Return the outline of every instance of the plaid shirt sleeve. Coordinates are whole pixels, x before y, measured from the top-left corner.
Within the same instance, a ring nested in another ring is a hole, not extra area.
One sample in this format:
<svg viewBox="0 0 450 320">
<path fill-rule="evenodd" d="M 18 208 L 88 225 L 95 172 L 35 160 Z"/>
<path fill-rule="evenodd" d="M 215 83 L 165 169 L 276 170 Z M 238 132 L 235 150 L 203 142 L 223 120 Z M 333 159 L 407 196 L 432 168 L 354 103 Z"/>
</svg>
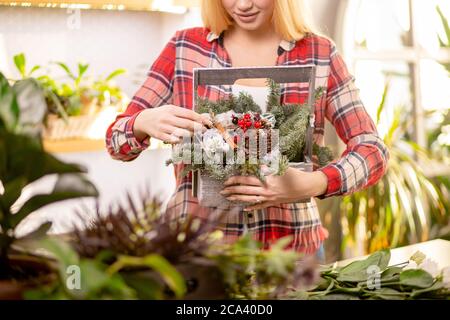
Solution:
<svg viewBox="0 0 450 320">
<path fill-rule="evenodd" d="M 386 171 L 389 153 L 383 141 L 379 136 L 375 125 L 362 103 L 359 96 L 359 91 L 355 85 L 353 76 L 349 72 L 342 57 L 337 51 L 334 45 L 332 45 L 326 102 L 326 118 L 333 124 L 339 137 L 347 146 L 340 159 L 320 169 L 328 178 L 328 187 L 326 193 L 318 198 L 322 199 L 334 196 L 350 194 L 375 184 L 382 178 Z"/>
<path fill-rule="evenodd" d="M 106 133 L 106 145 L 109 153 L 115 160 L 129 161 L 134 160 L 144 150 L 148 147 L 150 142 L 148 137 L 142 141 L 137 140 L 133 132 L 133 126 L 136 119 L 139 114 L 146 109 L 151 108 L 158 107 L 165 104 L 169 104 L 172 99 L 172 93 L 176 52 L 176 34 L 165 47 L 159 56 L 152 65 L 145 81 L 141 87 L 134 96 L 124 113 L 119 115 L 113 123 L 109 127 Z"/>
</svg>

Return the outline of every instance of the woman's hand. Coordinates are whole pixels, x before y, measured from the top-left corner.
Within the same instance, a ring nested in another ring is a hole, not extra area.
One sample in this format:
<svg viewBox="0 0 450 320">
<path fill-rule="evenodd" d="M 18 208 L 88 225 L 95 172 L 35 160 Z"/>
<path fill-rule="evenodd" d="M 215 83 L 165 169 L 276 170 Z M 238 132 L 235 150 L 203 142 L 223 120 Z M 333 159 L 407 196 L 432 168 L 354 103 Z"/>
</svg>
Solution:
<svg viewBox="0 0 450 320">
<path fill-rule="evenodd" d="M 284 203 L 292 203 L 322 195 L 326 192 L 328 184 L 328 180 L 325 174 L 319 171 L 311 172 L 304 172 L 290 167 L 283 176 L 277 176 L 273 175 L 266 177 L 266 182 L 264 183 L 254 176 L 238 176 L 232 177 L 225 182 L 225 187 L 221 193 L 230 201 L 236 201 L 249 203 L 245 211 L 257 210 Z"/>
<path fill-rule="evenodd" d="M 193 135 L 195 129 L 205 131 L 207 126 L 213 127 L 209 118 L 205 115 L 201 115 L 191 110 L 172 105 L 165 105 L 157 108 L 147 109 L 141 112 L 136 118 L 133 129 L 135 137 L 139 140 L 144 140 L 147 136 L 161 140 L 168 143 L 178 143 L 181 141 L 180 137 L 191 136 Z"/>
</svg>

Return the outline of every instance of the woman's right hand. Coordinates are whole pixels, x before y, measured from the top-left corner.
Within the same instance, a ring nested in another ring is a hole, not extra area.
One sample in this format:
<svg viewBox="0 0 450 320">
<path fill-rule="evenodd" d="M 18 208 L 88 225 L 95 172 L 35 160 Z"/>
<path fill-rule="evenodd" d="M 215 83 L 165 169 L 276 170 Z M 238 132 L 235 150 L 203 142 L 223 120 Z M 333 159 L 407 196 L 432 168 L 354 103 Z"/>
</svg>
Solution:
<svg viewBox="0 0 450 320">
<path fill-rule="evenodd" d="M 194 133 L 195 128 L 203 130 L 206 130 L 206 126 L 212 127 L 213 125 L 208 115 L 201 115 L 191 110 L 173 105 L 166 105 L 156 108 L 147 109 L 141 112 L 136 118 L 133 129 L 135 137 L 142 142 L 147 136 L 158 139 L 170 144 L 178 143 L 181 141 L 181 137 L 190 136 Z"/>
</svg>

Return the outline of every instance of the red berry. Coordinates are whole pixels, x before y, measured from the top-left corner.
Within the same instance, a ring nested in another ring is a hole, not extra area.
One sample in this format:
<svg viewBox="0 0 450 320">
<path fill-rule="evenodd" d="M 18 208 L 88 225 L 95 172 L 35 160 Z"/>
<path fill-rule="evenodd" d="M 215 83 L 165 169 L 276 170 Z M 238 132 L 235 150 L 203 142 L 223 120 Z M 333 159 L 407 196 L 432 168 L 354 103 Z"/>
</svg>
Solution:
<svg viewBox="0 0 450 320">
<path fill-rule="evenodd" d="M 256 129 L 260 129 L 262 126 L 262 125 L 260 121 L 256 121 L 254 124 L 254 126 Z"/>
<path fill-rule="evenodd" d="M 252 122 L 249 120 L 245 122 L 246 127 L 249 128 L 252 126 Z"/>
<path fill-rule="evenodd" d="M 245 114 L 244 117 L 245 120 L 250 120 L 251 118 L 250 114 Z"/>
<path fill-rule="evenodd" d="M 241 119 L 242 120 L 238 120 L 238 126 L 242 128 L 245 127 L 245 121 Z"/>
</svg>

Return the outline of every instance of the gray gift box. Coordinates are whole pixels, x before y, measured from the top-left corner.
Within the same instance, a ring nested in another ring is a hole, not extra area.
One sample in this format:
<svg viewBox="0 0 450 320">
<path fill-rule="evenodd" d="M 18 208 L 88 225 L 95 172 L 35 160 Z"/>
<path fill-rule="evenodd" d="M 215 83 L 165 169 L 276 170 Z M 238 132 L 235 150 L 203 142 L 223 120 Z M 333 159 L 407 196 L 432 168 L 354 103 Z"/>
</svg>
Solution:
<svg viewBox="0 0 450 320">
<path fill-rule="evenodd" d="M 311 65 L 305 66 L 287 66 L 265 67 L 231 68 L 195 68 L 193 71 L 193 105 L 195 110 L 196 103 L 198 96 L 198 86 L 214 85 L 218 86 L 223 85 L 233 85 L 237 80 L 242 79 L 270 78 L 277 83 L 309 83 L 308 98 L 308 104 L 311 109 L 310 125 L 307 130 L 305 152 L 304 157 L 305 161 L 297 163 L 290 163 L 290 167 L 309 172 L 313 171 L 312 153 L 313 141 L 313 132 L 315 120 L 314 114 L 316 66 Z M 223 188 L 223 181 L 217 180 L 197 170 L 192 173 L 192 195 L 198 198 L 200 205 L 206 207 L 220 207 L 238 206 L 241 204 L 231 203 L 219 193 Z M 311 202 L 310 198 L 301 202 Z"/>
</svg>

